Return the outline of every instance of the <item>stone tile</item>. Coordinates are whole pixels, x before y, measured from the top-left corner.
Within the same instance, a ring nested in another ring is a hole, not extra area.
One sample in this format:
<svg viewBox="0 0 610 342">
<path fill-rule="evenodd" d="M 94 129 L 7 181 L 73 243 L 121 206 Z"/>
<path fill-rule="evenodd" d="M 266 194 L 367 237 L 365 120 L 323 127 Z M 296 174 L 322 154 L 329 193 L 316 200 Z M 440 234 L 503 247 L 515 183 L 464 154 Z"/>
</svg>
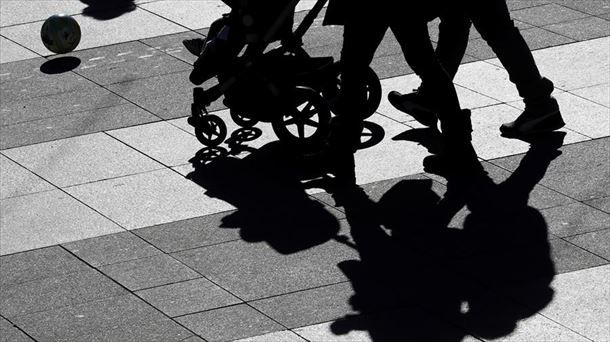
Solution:
<svg viewBox="0 0 610 342">
<path fill-rule="evenodd" d="M 0 174 L 0 198 L 2 199 L 40 192 L 55 189 L 53 186 L 35 174 L 22 167 L 11 160 L 0 154 L 0 168 L 2 171 Z"/>
<path fill-rule="evenodd" d="M 610 214 L 610 197 L 602 197 L 604 198 L 595 199 L 583 202 L 585 204 L 593 207 Z"/>
<path fill-rule="evenodd" d="M 179 7 L 172 1 L 158 1 L 143 4 L 139 7 L 156 14 L 173 22 L 193 30 L 211 26 L 212 22 L 222 16 L 222 14 L 230 12 L 230 8 L 225 4 L 219 0 L 214 0 L 202 2 L 190 0 L 191 1 L 182 1 Z"/>
<path fill-rule="evenodd" d="M 44 248 L 0 257 L 0 285 L 5 286 L 10 286 L 19 284 L 48 278 L 59 277 L 67 274 L 87 271 L 90 267 L 57 245 L 52 247 Z"/>
<path fill-rule="evenodd" d="M 185 315 L 240 303 L 239 299 L 204 278 L 201 278 L 163 286 L 135 292 L 138 296 L 169 316 L 173 317 Z"/>
<path fill-rule="evenodd" d="M 33 342 L 33 340 L 31 339 L 14 325 L 8 321 L 1 317 L 0 318 L 0 342 Z"/>
<path fill-rule="evenodd" d="M 572 204 L 546 209 L 542 211 L 549 225 L 550 232 L 561 237 L 565 237 L 603 229 L 610 227 L 610 214 L 605 213 L 580 203 L 574 203 Z"/>
<path fill-rule="evenodd" d="M 197 57 L 193 55 L 183 46 L 182 41 L 186 39 L 204 38 L 205 34 L 200 33 L 196 31 L 189 31 L 185 32 L 144 39 L 141 42 L 159 51 L 161 51 L 175 58 L 183 61 L 191 65 L 196 61 Z"/>
<path fill-rule="evenodd" d="M 139 151 L 168 166 L 174 166 L 187 164 L 203 146 L 194 136 L 164 121 L 143 125 L 120 129 L 107 132 L 110 135 Z"/>
<path fill-rule="evenodd" d="M 595 15 L 599 14 L 610 13 L 610 6 L 606 1 L 590 0 L 572 1 L 570 0 L 554 0 L 554 2 L 560 5 L 576 10 Z"/>
<path fill-rule="evenodd" d="M 291 331 L 286 330 L 280 331 L 253 337 L 250 337 L 234 341 L 235 342 L 305 342 L 307 341 Z"/>
<path fill-rule="evenodd" d="M 81 112 L 74 113 L 63 116 L 43 119 L 7 126 L 0 127 L 0 148 L 3 149 L 17 147 L 87 134 L 99 132 L 106 130 L 146 123 L 159 120 L 159 118 L 132 104 L 121 105 Z"/>
<path fill-rule="evenodd" d="M 530 50 L 537 50 L 546 48 L 554 46 L 566 44 L 576 41 L 563 35 L 548 31 L 548 30 L 536 27 L 532 28 L 526 29 L 520 31 L 524 39 L 525 39 Z"/>
<path fill-rule="evenodd" d="M 570 91 L 571 93 L 597 103 L 605 106 L 610 108 L 610 84 L 603 84 L 599 85 Z"/>
<path fill-rule="evenodd" d="M 560 109 L 566 123 L 566 127 L 577 132 L 590 137 L 595 138 L 605 137 L 610 135 L 610 108 L 592 102 L 566 92 L 555 96 L 560 105 Z"/>
<path fill-rule="evenodd" d="M 133 174 L 162 168 L 162 165 L 102 132 L 93 134 L 11 149 L 2 153 L 34 172 L 58 187 L 64 187 Z"/>
<path fill-rule="evenodd" d="M 533 25 L 540 26 L 586 17 L 586 14 L 555 4 L 549 4 L 523 9 L 511 11 L 511 16 L 516 19 Z"/>
<path fill-rule="evenodd" d="M 580 270 L 602 265 L 608 264 L 609 262 L 585 250 L 567 242 L 561 239 L 554 239 L 550 241 L 551 249 L 551 257 L 555 266 L 555 270 L 557 274 L 561 274 Z"/>
<path fill-rule="evenodd" d="M 234 209 L 231 205 L 219 200 L 206 196 L 204 190 L 195 184 L 172 171 L 166 169 L 118 178 L 66 188 L 69 193 L 127 229 L 134 229 L 186 219 Z"/>
<path fill-rule="evenodd" d="M 348 301 L 354 292 L 349 282 L 344 283 L 333 285 L 292 293 L 251 302 L 249 304 L 269 317 L 290 329 L 319 323 L 338 319 L 346 315 L 355 313 Z"/>
<path fill-rule="evenodd" d="M 0 207 L 2 214 L 0 236 L 0 251 L 2 255 L 88 238 L 123 231 L 116 224 L 59 190 L 54 190 L 46 192 L 1 200 Z"/>
<path fill-rule="evenodd" d="M 240 239 L 239 229 L 231 229 L 223 226 L 223 219 L 233 211 L 207 215 L 185 220 L 170 222 L 165 224 L 133 230 L 132 232 L 167 253 L 175 252 Z"/>
<path fill-rule="evenodd" d="M 71 54 L 81 59 L 82 63 L 80 67 L 75 71 L 79 74 L 99 84 L 106 85 L 177 72 L 192 69 L 190 65 L 174 58 L 163 52 L 137 41 L 76 52 Z"/>
<path fill-rule="evenodd" d="M 127 261 L 110 265 L 99 267 L 99 270 L 115 280 L 129 289 L 133 291 L 141 289 L 154 287 L 200 277 L 196 272 L 182 264 L 173 258 L 167 255 L 157 255 L 150 257 Z"/>
<path fill-rule="evenodd" d="M 607 299 L 610 294 L 610 265 L 558 275 L 553 282 L 555 293 L 553 301 L 544 309 L 540 313 L 560 324 L 590 339 L 597 341 L 610 340 L 610 324 L 607 319 L 610 315 L 610 309 L 607 304 Z"/>
<path fill-rule="evenodd" d="M 353 258 L 356 252 L 342 244 L 332 241 L 295 253 L 282 255 L 266 244 L 260 243 L 247 243 L 240 241 L 236 241 L 174 254 L 175 257 L 199 272 L 220 286 L 244 300 L 252 300 L 339 282 L 345 280 L 344 274 L 334 266 L 339 262 L 347 258 Z"/>
<path fill-rule="evenodd" d="M 21 327 L 31 336 L 37 340 L 92 341 L 115 341 L 119 340 L 136 341 L 181 341 L 187 338 L 192 334 L 169 319 L 156 310 L 133 295 L 125 295 L 76 305 L 58 309 L 36 313 L 15 318 L 15 323 Z"/>
<path fill-rule="evenodd" d="M 454 79 L 454 83 L 461 86 L 497 100 L 503 102 L 515 101 L 520 99 L 515 86 L 509 81 L 507 71 L 500 67 L 486 62 L 476 62 L 462 65 L 461 65 Z M 488 86 L 491 84 L 495 85 L 492 87 Z"/>
<path fill-rule="evenodd" d="M 247 305 L 238 305 L 180 317 L 176 320 L 206 340 L 211 342 L 218 341 L 227 341 L 252 336 L 260 335 L 271 332 L 282 330 L 280 325 L 272 321 Z"/>
<path fill-rule="evenodd" d="M 64 247 L 84 261 L 95 267 L 117 263 L 156 255 L 162 253 L 158 249 L 148 243 L 137 236 L 130 232 L 121 232 L 123 233 L 112 234 L 63 244 Z"/>
<path fill-rule="evenodd" d="M 87 7 L 83 3 L 76 0 L 67 0 L 60 3 L 41 0 L 34 0 L 24 1 L 15 0 L 11 1 L 3 1 L 3 10 L 0 16 L 1 26 L 9 26 L 36 21 L 40 21 L 44 20 L 50 16 L 57 13 L 76 14 L 81 13 L 84 7 Z"/>
<path fill-rule="evenodd" d="M 126 294 L 125 290 L 110 279 L 93 269 L 75 273 L 71 273 L 57 277 L 40 279 L 25 283 L 3 287 L 0 293 L 0 311 L 4 317 L 9 317 L 23 316 L 28 314 L 56 309 L 92 301 Z"/>
<path fill-rule="evenodd" d="M 17 44 L 12 41 L 7 39 L 3 37 L 0 37 L 0 44 L 2 49 L 0 56 L 0 63 L 7 63 L 12 62 L 19 61 L 32 58 L 40 57 L 40 55 L 36 54 L 20 45 Z M 1 13 L 4 14 L 4 11 Z"/>
<path fill-rule="evenodd" d="M 545 5 L 551 2 L 547 0 L 509 0 L 505 3 L 507 3 L 508 8 L 512 11 L 524 8 L 526 8 L 544 5 Z"/>
<path fill-rule="evenodd" d="M 111 20 L 98 20 L 92 17 L 83 15 L 74 15 L 73 18 L 77 20 L 81 28 L 84 33 L 76 50 L 81 50 L 101 46 L 114 44 L 166 34 L 175 33 L 184 31 L 186 30 L 182 27 L 143 9 L 135 9 L 135 10 L 124 14 Z M 8 27 L 3 27 L 0 32 L 3 36 L 16 42 L 41 55 L 51 55 L 52 53 L 45 48 L 40 38 L 40 22 L 34 22 Z"/>
<path fill-rule="evenodd" d="M 466 51 L 466 55 L 474 57 L 481 60 L 492 58 L 496 56 L 492 49 L 489 46 L 486 41 L 481 38 L 469 40 Z"/>
<path fill-rule="evenodd" d="M 610 229 L 606 229 L 598 231 L 584 234 L 566 238 L 566 240 L 586 250 L 604 258 L 607 260 L 610 260 Z"/>
<path fill-rule="evenodd" d="M 610 35 L 610 28 L 606 20 L 596 17 L 585 17 L 587 18 L 578 19 L 573 21 L 558 23 L 542 27 L 545 29 L 576 40 L 585 40 L 602 37 Z"/>
<path fill-rule="evenodd" d="M 610 186 L 608 172 L 609 168 L 607 154 L 609 147 L 610 139 L 604 138 L 565 146 L 561 148 L 562 154 L 552 162 L 540 184 L 573 198 L 582 201 L 609 196 L 608 190 Z M 521 158 L 513 156 L 495 160 L 493 163 L 509 170 L 515 170 Z"/>
<path fill-rule="evenodd" d="M 206 341 L 202 339 L 198 336 L 196 335 L 194 335 L 180 342 L 204 342 Z"/>
<path fill-rule="evenodd" d="M 371 64 L 371 68 L 375 71 L 379 79 L 383 79 L 395 77 L 414 73 L 410 67 L 406 62 L 402 53 L 402 52 L 393 54 L 381 56 L 374 58 Z"/>
</svg>

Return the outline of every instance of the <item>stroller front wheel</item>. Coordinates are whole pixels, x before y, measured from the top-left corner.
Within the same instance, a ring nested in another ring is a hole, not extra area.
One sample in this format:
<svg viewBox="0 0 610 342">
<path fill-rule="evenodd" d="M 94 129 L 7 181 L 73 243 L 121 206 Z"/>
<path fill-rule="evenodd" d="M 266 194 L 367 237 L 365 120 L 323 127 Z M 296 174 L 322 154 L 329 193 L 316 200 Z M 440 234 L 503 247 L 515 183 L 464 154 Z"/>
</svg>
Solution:
<svg viewBox="0 0 610 342">
<path fill-rule="evenodd" d="M 243 128 L 250 128 L 255 126 L 258 122 L 258 120 L 249 117 L 244 115 L 238 111 L 231 109 L 230 111 L 230 115 L 233 121 L 238 125 Z"/>
<path fill-rule="evenodd" d="M 197 118 L 197 123 L 195 127 L 195 134 L 197 138 L 200 142 L 206 146 L 211 147 L 215 147 L 221 144 L 225 139 L 227 135 L 227 127 L 223 120 L 219 117 L 215 115 L 206 115 L 201 117 Z"/>
</svg>

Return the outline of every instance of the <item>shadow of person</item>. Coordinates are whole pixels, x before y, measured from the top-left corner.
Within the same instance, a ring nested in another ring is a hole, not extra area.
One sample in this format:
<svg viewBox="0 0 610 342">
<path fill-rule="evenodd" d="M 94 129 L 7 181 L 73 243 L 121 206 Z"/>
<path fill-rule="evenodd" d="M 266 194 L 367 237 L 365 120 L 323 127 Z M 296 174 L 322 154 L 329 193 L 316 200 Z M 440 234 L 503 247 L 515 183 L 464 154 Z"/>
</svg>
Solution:
<svg viewBox="0 0 610 342">
<path fill-rule="evenodd" d="M 83 15 L 91 17 L 98 20 L 109 20 L 114 19 L 122 15 L 135 10 L 136 6 L 133 0 L 79 0 L 88 6 L 83 11 Z"/>
<path fill-rule="evenodd" d="M 546 223 L 539 211 L 528 205 L 529 194 L 542 178 L 551 161 L 559 155 L 565 133 L 552 133 L 530 142 L 531 146 L 518 167 L 505 181 L 496 184 L 481 167 L 470 172 L 451 172 L 443 175 L 447 178 L 447 189 L 442 198 L 430 179 L 408 179 L 395 184 L 376 204 L 360 189 L 346 189 L 335 192 L 343 204 L 355 246 L 361 259 L 342 262 L 339 266 L 351 282 L 355 292 L 349 302 L 358 314 L 345 316 L 331 325 L 333 333 L 344 334 L 353 330 L 366 330 L 373 341 L 419 340 L 462 341 L 468 334 L 483 338 L 497 338 L 508 335 L 515 330 L 520 321 L 543 309 L 554 298 L 550 284 L 556 272 L 551 257 Z M 449 228 L 451 220 L 464 206 L 469 210 L 462 229 Z M 463 158 L 474 158 L 473 163 L 478 163 L 474 154 Z"/>
<path fill-rule="evenodd" d="M 240 237 L 249 242 L 266 242 L 279 253 L 290 254 L 316 246 L 336 237 L 339 230 L 339 222 L 320 202 L 307 195 L 301 182 L 306 168 L 295 154 L 278 142 L 271 142 L 241 159 L 228 154 L 203 162 L 194 157 L 191 161 L 195 170 L 186 176 L 207 190 L 206 195 L 220 199 L 234 206 L 237 210 L 230 213 L 222 219 L 222 228 L 233 228 L 240 229 Z"/>
</svg>

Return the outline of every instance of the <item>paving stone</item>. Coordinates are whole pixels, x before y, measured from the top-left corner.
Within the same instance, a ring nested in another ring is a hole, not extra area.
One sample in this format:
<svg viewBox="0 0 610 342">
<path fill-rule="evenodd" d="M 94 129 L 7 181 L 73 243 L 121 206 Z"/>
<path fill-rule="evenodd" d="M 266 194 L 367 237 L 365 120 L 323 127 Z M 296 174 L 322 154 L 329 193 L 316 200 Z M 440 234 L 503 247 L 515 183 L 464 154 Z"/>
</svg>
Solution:
<svg viewBox="0 0 610 342">
<path fill-rule="evenodd" d="M 95 267 L 153 256 L 162 253 L 158 249 L 148 243 L 137 236 L 130 232 L 123 232 L 63 244 L 64 247 L 84 261 Z"/>
<path fill-rule="evenodd" d="M 250 337 L 234 341 L 235 342 L 305 342 L 307 341 L 291 331 L 286 330 L 282 331 L 274 332 L 267 334 L 261 335 L 253 337 Z"/>
<path fill-rule="evenodd" d="M 11 149 L 2 153 L 59 187 L 64 187 L 133 174 L 162 168 L 163 166 L 146 156 L 120 142 L 104 133 L 93 134 Z"/>
<path fill-rule="evenodd" d="M 15 285 L 42 279 L 62 276 L 71 273 L 85 272 L 90 267 L 59 246 L 53 246 L 15 254 L 7 255 L 0 257 L 0 284 L 2 287 Z"/>
<path fill-rule="evenodd" d="M 274 322 L 257 311 L 246 305 L 243 304 L 180 317 L 176 319 L 179 322 L 208 341 L 227 341 L 246 337 L 259 335 L 284 329 L 280 325 Z"/>
<path fill-rule="evenodd" d="M 333 285 L 297 292 L 287 294 L 248 303 L 269 317 L 290 329 L 305 326 L 337 319 L 349 314 L 355 314 L 349 303 L 350 299 L 354 292 L 349 282 Z"/>
<path fill-rule="evenodd" d="M 566 146 L 561 148 L 562 154 L 554 160 L 548 168 L 546 173 L 540 184 L 566 195 L 581 201 L 609 196 L 610 183 L 609 170 L 609 160 L 607 154 L 609 147 L 610 139 L 604 138 Z M 511 170 L 515 170 L 521 157 L 513 156 L 494 160 L 494 163 L 506 169 Z"/>
<path fill-rule="evenodd" d="M 49 278 L 41 279 L 9 286 L 3 286 L 0 295 L 0 309 L 3 316 L 8 317 L 22 316 L 37 312 L 47 311 L 100 299 L 123 295 L 126 291 L 110 279 L 93 269 L 89 269 L 85 271 Z"/>
<path fill-rule="evenodd" d="M 558 23 L 542 27 L 546 30 L 548 30 L 576 40 L 585 40 L 602 37 L 610 35 L 610 28 L 607 21 L 603 19 L 595 17 L 586 17 L 588 18 L 578 19 L 573 21 Z"/>
<path fill-rule="evenodd" d="M 595 199 L 583 202 L 583 203 L 593 207 L 610 214 L 610 197 L 602 197 L 604 198 Z"/>
<path fill-rule="evenodd" d="M 496 56 L 492 49 L 489 46 L 486 41 L 481 38 L 469 40 L 466 51 L 466 55 L 474 57 L 474 58 L 482 60 L 492 58 Z"/>
<path fill-rule="evenodd" d="M 607 264 L 610 262 L 601 258 L 583 249 L 573 245 L 560 239 L 554 239 L 550 241 L 551 247 L 551 254 L 557 274 L 560 274 L 584 269 Z"/>
<path fill-rule="evenodd" d="M 354 257 L 355 252 L 345 245 L 332 241 L 295 253 L 282 255 L 266 244 L 237 241 L 173 254 L 174 256 L 233 294 L 245 300 L 252 300 L 339 282 L 345 280 L 344 276 L 335 266 L 339 261 Z"/>
<path fill-rule="evenodd" d="M 580 11 L 591 14 L 602 14 L 610 12 L 610 6 L 607 1 L 591 0 L 582 0 L 578 1 L 568 0 L 552 0 L 557 4 Z"/>
<path fill-rule="evenodd" d="M 533 25 L 540 26 L 586 17 L 586 14 L 555 4 L 549 4 L 523 9 L 511 11 L 511 16 L 516 19 Z"/>
<path fill-rule="evenodd" d="M 180 342 L 204 342 L 206 341 L 202 339 L 198 336 L 194 335 L 190 337 Z"/>
<path fill-rule="evenodd" d="M 50 190 L 55 189 L 53 186 L 41 178 L 4 156 L 0 154 L 0 168 L 2 171 L 0 174 L 0 198 L 2 199 Z"/>
<path fill-rule="evenodd" d="M 120 227 L 106 218 L 59 190 L 53 190 L 45 192 L 6 199 L 0 201 L 0 209 L 3 214 L 0 221 L 0 254 L 7 254 L 93 237 L 123 231 Z"/>
<path fill-rule="evenodd" d="M 571 94 L 566 92 L 555 96 L 560 105 L 561 113 L 568 128 L 584 135 L 594 138 L 607 137 L 610 131 L 610 109 L 601 105 Z"/>
<path fill-rule="evenodd" d="M 2 46 L 2 53 L 0 56 L 0 64 L 7 63 L 28 59 L 40 57 L 40 55 L 36 54 L 29 50 L 3 37 L 0 37 L 0 43 Z M 1 13 L 4 14 L 4 11 Z"/>
<path fill-rule="evenodd" d="M 587 233 L 571 237 L 564 239 L 586 250 L 604 258 L 607 260 L 610 260 L 610 229 L 606 229 L 598 231 Z"/>
<path fill-rule="evenodd" d="M 519 9 L 532 7 L 544 5 L 550 3 L 550 1 L 546 0 L 509 0 L 506 2 L 508 7 L 511 11 Z"/>
<path fill-rule="evenodd" d="M 75 72 L 99 84 L 105 85 L 129 81 L 154 76 L 178 72 L 192 69 L 190 65 L 172 57 L 162 51 L 156 49 L 140 42 L 130 42 L 106 47 L 98 48 L 75 52 L 71 54 L 81 59 L 82 63 Z"/>
<path fill-rule="evenodd" d="M 141 42 L 147 45 L 185 62 L 191 65 L 196 61 L 197 57 L 193 55 L 183 46 L 182 41 L 186 39 L 203 38 L 207 35 L 194 31 L 189 31 L 180 33 L 150 38 L 141 40 Z"/>
<path fill-rule="evenodd" d="M 196 272 L 167 255 L 163 254 L 109 265 L 98 267 L 101 271 L 131 290 L 136 290 L 168 284 L 201 277 Z"/>
<path fill-rule="evenodd" d="M 138 341 L 180 341 L 187 338 L 192 334 L 167 318 L 159 312 L 133 295 L 124 295 L 42 312 L 16 317 L 14 321 L 36 340 L 48 341 L 52 340 L 75 341 L 113 341 L 117 340 Z"/>
<path fill-rule="evenodd" d="M 375 72 L 380 79 L 384 79 L 414 73 L 410 67 L 406 62 L 402 53 L 397 53 L 393 54 L 374 58 L 371 64 L 371 67 Z"/>
<path fill-rule="evenodd" d="M 25 334 L 10 322 L 1 317 L 0 318 L 0 342 L 29 342 L 34 341 Z"/>
<path fill-rule="evenodd" d="M 554 46 L 566 44 L 574 42 L 575 40 L 563 35 L 552 32 L 545 29 L 535 27 L 519 31 L 525 40 L 530 50 L 537 50 L 546 48 Z"/>
<path fill-rule="evenodd" d="M 205 2 L 193 1 L 187 2 L 178 7 L 174 3 L 168 2 L 150 2 L 139 5 L 139 7 L 163 17 L 190 29 L 198 29 L 210 26 L 212 22 L 221 17 L 223 13 L 228 13 L 231 9 L 225 4 L 218 0 L 214 0 Z"/>
<path fill-rule="evenodd" d="M 0 16 L 1 26 L 9 26 L 18 24 L 44 20 L 50 16 L 57 13 L 76 14 L 81 13 L 85 5 L 81 2 L 72 0 L 61 3 L 42 1 L 6 1 L 3 5 L 3 10 Z"/>
<path fill-rule="evenodd" d="M 610 227 L 610 215 L 580 203 L 575 203 L 543 210 L 541 210 L 548 223 L 550 232 L 561 237 L 565 237 L 603 229 Z"/>
<path fill-rule="evenodd" d="M 161 119 L 132 104 L 121 105 L 81 112 L 74 113 L 63 116 L 42 119 L 13 125 L 0 127 L 0 149 L 12 148 L 82 135 L 99 132 L 106 130 L 146 123 L 160 120 Z"/>
<path fill-rule="evenodd" d="M 516 87 L 509 81 L 508 74 L 504 69 L 500 67 L 500 63 L 493 65 L 487 62 L 475 62 L 461 65 L 454 79 L 454 83 L 476 92 L 503 102 L 507 102 L 520 100 Z M 488 87 L 491 83 L 495 87 Z"/>
<path fill-rule="evenodd" d="M 201 278 L 154 288 L 135 292 L 138 296 L 169 316 L 173 317 L 185 315 L 240 303 L 239 299 L 204 278 Z"/>
<path fill-rule="evenodd" d="M 605 106 L 610 108 L 610 84 L 603 84 L 595 86 L 579 89 L 573 90 L 569 92 L 571 93 L 583 97 L 589 100 Z"/>
</svg>

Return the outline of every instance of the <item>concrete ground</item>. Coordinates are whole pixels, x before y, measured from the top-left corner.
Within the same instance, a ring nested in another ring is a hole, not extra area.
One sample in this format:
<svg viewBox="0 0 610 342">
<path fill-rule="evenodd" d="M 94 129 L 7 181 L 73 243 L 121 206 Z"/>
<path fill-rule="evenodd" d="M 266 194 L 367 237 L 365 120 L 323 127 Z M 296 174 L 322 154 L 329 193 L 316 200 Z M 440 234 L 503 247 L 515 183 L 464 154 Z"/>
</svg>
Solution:
<svg viewBox="0 0 610 342">
<path fill-rule="evenodd" d="M 449 180 L 423 171 L 422 162 L 434 138 L 410 117 L 397 111 L 384 99 L 390 90 L 410 91 L 419 81 L 405 64 L 396 41 L 389 32 L 372 65 L 382 80 L 383 101 L 367 124 L 371 134 L 369 146 L 356 152 L 356 172 L 360 190 L 329 195 L 318 182 L 302 182 L 304 167 L 283 149 L 268 124 L 258 124 L 262 134 L 239 153 L 206 164 L 200 161 L 202 147 L 185 119 L 190 113 L 192 86 L 187 79 L 194 60 L 181 46 L 182 38 L 206 35 L 210 23 L 227 9 L 220 1 L 125 1 L 125 6 L 108 11 L 94 1 L 36 1 L 0 0 L 0 80 L 1 92 L 0 165 L 0 341 L 602 341 L 610 341 L 610 4 L 609 0 L 508 0 L 510 9 L 543 74 L 554 81 L 566 127 L 540 144 L 499 137 L 498 126 L 519 116 L 523 104 L 501 65 L 474 29 L 464 61 L 455 80 L 463 107 L 472 109 L 473 144 L 486 173 Z M 63 56 L 51 55 L 40 42 L 39 31 L 46 16 L 61 12 L 75 16 L 84 34 L 78 50 Z M 341 27 L 323 27 L 318 19 L 304 40 L 308 51 L 317 56 L 339 56 Z M 227 109 L 219 101 L 211 107 L 235 131 Z M 298 19 L 314 2 L 300 1 Z M 431 24 L 432 39 L 436 40 L 436 23 Z"/>
</svg>

